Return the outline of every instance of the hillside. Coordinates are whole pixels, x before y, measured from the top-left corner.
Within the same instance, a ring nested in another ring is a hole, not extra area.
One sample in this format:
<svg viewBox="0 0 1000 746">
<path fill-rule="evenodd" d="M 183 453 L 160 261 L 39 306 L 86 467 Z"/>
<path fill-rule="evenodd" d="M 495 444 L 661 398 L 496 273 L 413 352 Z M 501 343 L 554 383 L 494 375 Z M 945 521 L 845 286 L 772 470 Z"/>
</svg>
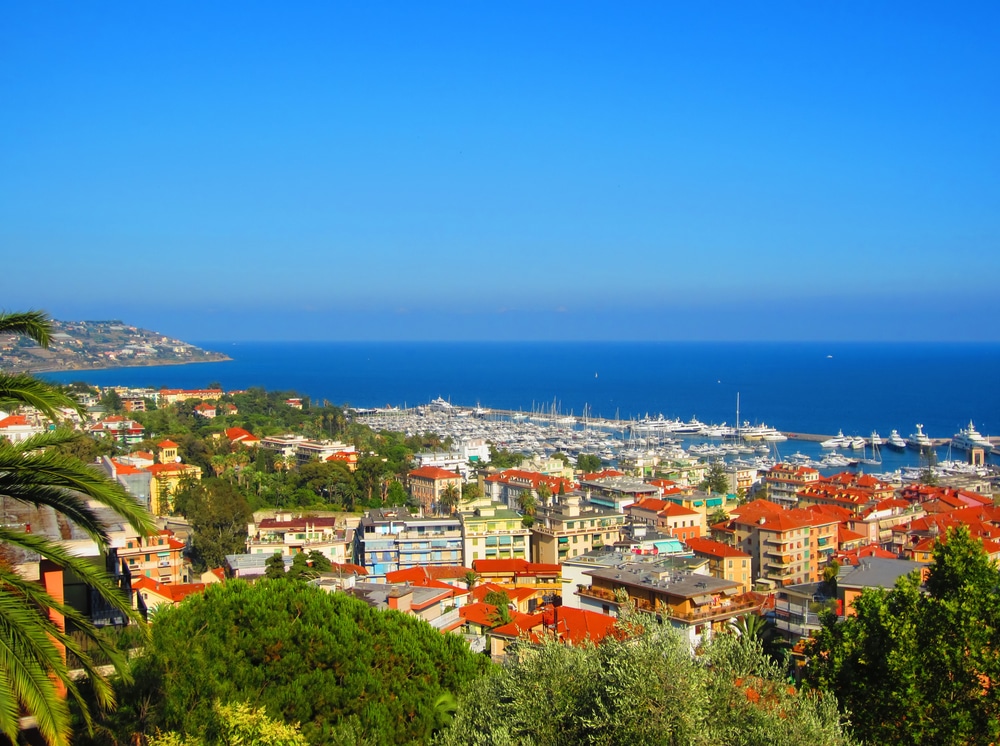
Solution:
<svg viewBox="0 0 1000 746">
<path fill-rule="evenodd" d="M 204 350 L 183 341 L 171 338 L 157 332 L 128 325 L 118 320 L 65 322 L 52 320 L 53 333 L 50 346 L 46 350 L 26 338 L 13 335 L 0 335 L 0 368 L 10 372 L 31 372 L 91 369 L 223 361 L 231 359 L 223 354 Z"/>
</svg>

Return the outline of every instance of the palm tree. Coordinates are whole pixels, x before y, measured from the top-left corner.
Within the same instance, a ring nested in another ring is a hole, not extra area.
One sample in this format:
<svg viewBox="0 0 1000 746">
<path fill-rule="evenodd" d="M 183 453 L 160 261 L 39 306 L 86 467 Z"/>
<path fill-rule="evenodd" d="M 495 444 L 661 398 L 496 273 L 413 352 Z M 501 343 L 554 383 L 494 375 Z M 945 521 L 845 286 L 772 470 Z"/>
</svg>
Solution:
<svg viewBox="0 0 1000 746">
<path fill-rule="evenodd" d="M 441 491 L 439 498 L 439 506 L 450 515 L 454 510 L 460 499 L 460 492 L 458 487 L 454 484 L 450 484 Z"/>
<path fill-rule="evenodd" d="M 114 706 L 112 687 L 85 647 L 108 658 L 120 673 L 125 673 L 125 659 L 82 613 L 51 596 L 40 584 L 25 579 L 15 571 L 11 562 L 0 561 L 0 732 L 12 741 L 17 741 L 22 711 L 34 717 L 41 737 L 52 746 L 67 744 L 70 736 L 70 713 L 64 692 L 78 702 L 89 727 L 90 716 L 75 678 L 70 675 L 64 653 L 73 653 L 91 684 L 99 707 Z M 58 449 L 81 436 L 67 429 L 55 429 L 16 443 L 0 441 L 0 496 L 5 501 L 16 501 L 55 511 L 85 532 L 103 549 L 108 547 L 109 535 L 92 504 L 109 508 L 144 535 L 156 530 L 151 518 L 116 482 Z M 79 577 L 131 621 L 142 623 L 128 599 L 118 591 L 111 579 L 83 558 L 74 556 L 58 543 L 26 528 L 4 525 L 0 527 L 0 547 L 7 558 L 22 552 L 35 553 Z M 56 422 L 59 407 L 81 408 L 74 399 L 54 387 L 27 374 L 14 375 L 0 372 L 0 408 L 7 411 L 29 404 Z M 0 315 L 0 332 L 25 335 L 46 347 L 52 329 L 44 313 L 32 312 Z M 83 645 L 56 621 L 60 616 L 83 634 L 89 644 Z"/>
</svg>

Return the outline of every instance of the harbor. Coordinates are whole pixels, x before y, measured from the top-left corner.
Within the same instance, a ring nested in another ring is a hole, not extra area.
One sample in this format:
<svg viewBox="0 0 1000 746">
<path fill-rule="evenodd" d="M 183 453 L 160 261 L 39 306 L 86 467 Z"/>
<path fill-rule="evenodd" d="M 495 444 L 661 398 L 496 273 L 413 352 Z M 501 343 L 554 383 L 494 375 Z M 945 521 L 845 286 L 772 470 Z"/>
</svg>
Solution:
<svg viewBox="0 0 1000 746">
<path fill-rule="evenodd" d="M 965 452 L 954 451 L 949 438 L 929 438 L 926 447 L 893 448 L 874 432 L 867 438 L 799 432 L 783 432 L 771 427 L 743 422 L 740 427 L 700 423 L 694 419 L 684 422 L 658 415 L 636 420 L 578 417 L 552 410 L 547 412 L 457 406 L 439 398 L 426 405 L 409 408 L 390 407 L 355 410 L 355 419 L 377 430 L 393 430 L 409 436 L 432 432 L 448 444 L 485 440 L 501 450 L 520 453 L 527 457 L 548 457 L 561 453 L 574 460 L 582 454 L 597 455 L 607 467 L 722 460 L 733 467 L 763 470 L 781 462 L 816 468 L 828 474 L 850 468 L 880 475 L 890 482 L 915 477 L 929 469 L 942 475 L 955 474 L 986 477 L 998 473 L 988 457 L 997 454 L 994 446 L 984 450 L 988 460 L 982 465 L 969 464 Z"/>
</svg>

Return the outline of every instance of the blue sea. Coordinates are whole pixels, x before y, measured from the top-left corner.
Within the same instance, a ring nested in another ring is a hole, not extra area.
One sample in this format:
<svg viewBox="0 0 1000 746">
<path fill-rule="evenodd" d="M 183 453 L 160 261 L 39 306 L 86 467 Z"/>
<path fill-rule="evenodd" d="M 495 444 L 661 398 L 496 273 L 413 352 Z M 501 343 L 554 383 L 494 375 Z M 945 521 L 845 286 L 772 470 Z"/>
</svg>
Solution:
<svg viewBox="0 0 1000 746">
<path fill-rule="evenodd" d="M 648 413 L 716 423 L 735 422 L 738 393 L 741 419 L 795 432 L 868 436 L 875 429 L 884 437 L 894 428 L 907 437 L 919 422 L 931 437 L 947 438 L 971 420 L 982 434 L 1000 434 L 1000 345 L 961 343 L 635 343 L 357 342 L 296 343 L 198 342 L 198 346 L 230 355 L 231 362 L 70 372 L 47 375 L 60 382 L 83 380 L 91 384 L 194 388 L 218 381 L 228 390 L 257 386 L 272 390 L 293 390 L 314 400 L 362 407 L 424 404 L 440 395 L 456 405 L 532 410 L 556 408 L 561 413 L 621 418 L 640 418 Z"/>
</svg>

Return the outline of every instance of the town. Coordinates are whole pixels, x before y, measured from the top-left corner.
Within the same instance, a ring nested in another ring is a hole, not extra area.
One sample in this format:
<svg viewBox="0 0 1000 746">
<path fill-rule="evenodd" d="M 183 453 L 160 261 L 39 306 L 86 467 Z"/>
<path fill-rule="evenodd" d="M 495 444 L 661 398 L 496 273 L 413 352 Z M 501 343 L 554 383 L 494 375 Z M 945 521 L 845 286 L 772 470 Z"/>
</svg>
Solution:
<svg viewBox="0 0 1000 746">
<path fill-rule="evenodd" d="M 371 447 L 392 425 L 392 414 L 355 413 L 261 391 L 114 389 L 80 392 L 90 419 L 65 415 L 105 450 L 93 462 L 159 519 L 159 533 L 144 537 L 120 524 L 110 526 L 111 550 L 93 561 L 108 567 L 143 616 L 233 578 L 252 581 L 273 572 L 275 556 L 282 571 L 307 559 L 313 583 L 327 591 L 351 595 L 374 607 L 413 615 L 500 661 L 511 642 L 550 633 L 570 644 L 587 638 L 596 644 L 612 631 L 622 603 L 663 615 L 693 651 L 749 614 L 768 620 L 801 666 L 806 642 L 821 626 L 820 608 L 850 615 L 852 602 L 865 588 L 891 589 L 898 579 L 928 566 L 934 543 L 955 526 L 965 526 L 993 559 L 1000 558 L 1000 510 L 994 507 L 992 476 L 964 473 L 898 483 L 848 471 L 823 476 L 817 469 L 783 462 L 760 468 L 674 452 L 665 457 L 604 465 L 597 456 L 511 452 L 481 438 L 426 440 L 435 447 L 405 451 L 390 465 L 387 448 Z M 229 537 L 225 553 L 200 551 L 199 521 L 184 514 L 189 495 L 202 481 L 227 482 L 245 494 L 266 494 L 261 482 L 288 480 L 297 472 L 310 473 L 311 498 L 294 505 L 275 494 Z M 3 517 L 85 554 L 97 546 L 39 508 L 6 500 Z M 28 408 L 0 419 L 0 436 L 16 442 L 46 429 L 41 414 Z M 260 415 L 262 404 L 290 415 L 297 432 L 274 432 L 282 419 Z M 121 622 L 110 610 L 83 609 L 97 624 Z M 317 437 L 327 426 L 344 439 Z M 983 463 L 983 452 L 972 451 L 969 463 Z M 315 422 L 312 435 L 302 434 L 304 421 Z M 252 421 L 273 434 L 254 434 Z M 428 410 L 426 428 L 437 427 Z M 46 574 L 46 583 L 67 582 Z"/>
</svg>

